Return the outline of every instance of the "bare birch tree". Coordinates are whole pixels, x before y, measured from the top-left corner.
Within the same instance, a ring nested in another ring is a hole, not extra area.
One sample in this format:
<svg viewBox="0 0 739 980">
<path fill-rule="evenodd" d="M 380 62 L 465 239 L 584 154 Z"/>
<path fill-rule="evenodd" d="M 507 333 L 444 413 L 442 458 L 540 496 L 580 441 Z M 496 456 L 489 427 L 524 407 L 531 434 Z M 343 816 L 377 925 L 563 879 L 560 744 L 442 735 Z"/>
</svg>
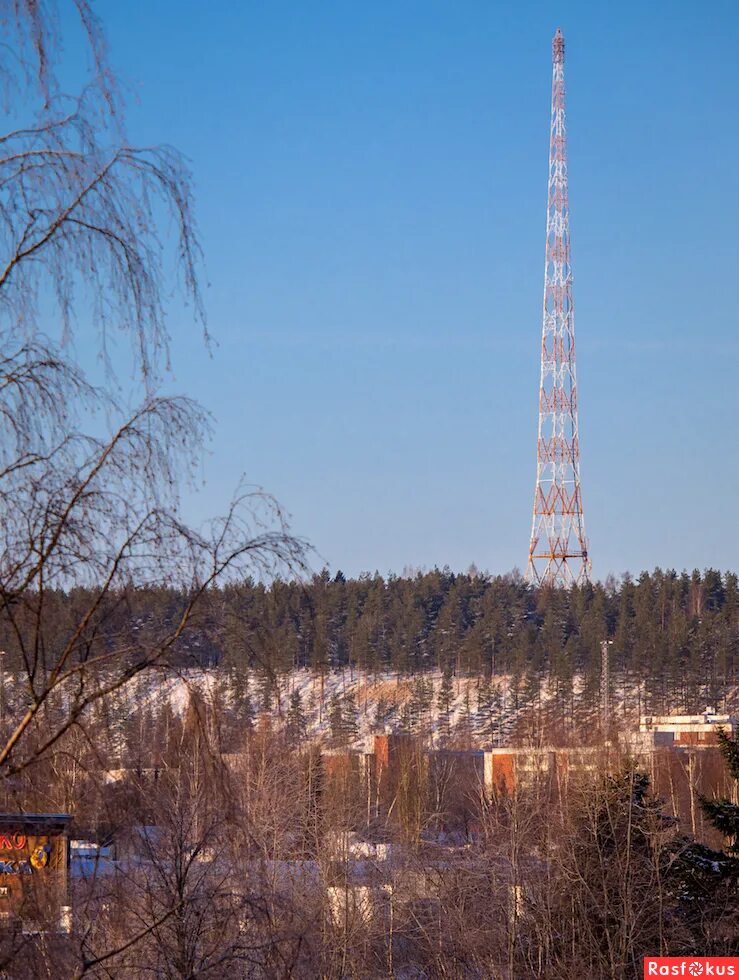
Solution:
<svg viewBox="0 0 739 980">
<path fill-rule="evenodd" d="M 56 73 L 60 19 L 56 3 L 0 2 L 6 45 L 0 55 L 0 86 L 14 107 L 11 125 L 0 139 L 0 627 L 6 640 L 5 675 L 15 680 L 0 721 L 0 773 L 7 777 L 55 749 L 70 727 L 82 725 L 90 706 L 151 667 L 163 668 L 196 619 L 200 602 L 211 586 L 231 575 L 267 575 L 280 565 L 300 566 L 305 548 L 289 534 L 277 502 L 255 489 L 237 493 L 225 516 L 198 530 L 187 526 L 180 513 L 178 490 L 195 472 L 211 422 L 203 409 L 187 397 L 164 397 L 157 392 L 168 365 L 169 336 L 165 302 L 171 282 L 165 272 L 172 258 L 187 303 L 204 328 L 200 289 L 200 253 L 194 220 L 190 175 L 179 153 L 168 147 L 135 147 L 126 139 L 122 102 L 108 63 L 103 32 L 87 0 L 70 0 L 91 53 L 90 83 L 78 98 L 63 97 Z M 186 598 L 175 616 L 138 632 L 115 624 L 115 614 L 139 587 L 154 584 L 180 589 Z M 90 591 L 86 607 L 62 629 L 49 612 L 49 595 L 83 585 Z M 105 365 L 103 384 L 89 382 L 74 354 L 78 325 L 83 321 Z M 127 339 L 126 371 L 132 364 L 142 404 L 129 412 L 121 409 L 121 372 L 114 364 L 115 337 Z M 15 122 L 21 107 L 29 112 L 26 121 Z M 167 225 L 175 230 L 169 238 L 160 232 Z"/>
</svg>

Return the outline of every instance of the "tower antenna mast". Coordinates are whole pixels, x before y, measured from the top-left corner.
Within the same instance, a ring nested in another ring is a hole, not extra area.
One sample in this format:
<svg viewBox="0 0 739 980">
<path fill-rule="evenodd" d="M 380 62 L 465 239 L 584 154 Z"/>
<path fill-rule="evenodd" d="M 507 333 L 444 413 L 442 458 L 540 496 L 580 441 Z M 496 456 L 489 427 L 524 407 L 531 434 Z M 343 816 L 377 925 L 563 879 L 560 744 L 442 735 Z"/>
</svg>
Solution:
<svg viewBox="0 0 739 980">
<path fill-rule="evenodd" d="M 565 115 L 564 38 L 559 27 L 552 41 L 553 62 L 546 242 L 536 487 L 534 497 L 527 577 L 534 584 L 550 586 L 569 586 L 589 581 L 590 566 L 581 495 L 574 323 L 570 237 Z"/>
</svg>

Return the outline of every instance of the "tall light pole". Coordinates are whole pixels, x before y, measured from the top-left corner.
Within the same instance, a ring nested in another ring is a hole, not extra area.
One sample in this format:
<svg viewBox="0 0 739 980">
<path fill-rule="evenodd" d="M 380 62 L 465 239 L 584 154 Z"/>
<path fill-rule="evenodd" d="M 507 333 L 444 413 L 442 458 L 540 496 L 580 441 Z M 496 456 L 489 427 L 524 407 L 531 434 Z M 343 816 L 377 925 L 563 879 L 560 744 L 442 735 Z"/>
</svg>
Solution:
<svg viewBox="0 0 739 980">
<path fill-rule="evenodd" d="M 607 736 L 609 732 L 610 720 L 610 681 L 609 648 L 614 641 L 605 639 L 601 641 L 601 705 L 602 727 L 604 732 Z"/>
</svg>

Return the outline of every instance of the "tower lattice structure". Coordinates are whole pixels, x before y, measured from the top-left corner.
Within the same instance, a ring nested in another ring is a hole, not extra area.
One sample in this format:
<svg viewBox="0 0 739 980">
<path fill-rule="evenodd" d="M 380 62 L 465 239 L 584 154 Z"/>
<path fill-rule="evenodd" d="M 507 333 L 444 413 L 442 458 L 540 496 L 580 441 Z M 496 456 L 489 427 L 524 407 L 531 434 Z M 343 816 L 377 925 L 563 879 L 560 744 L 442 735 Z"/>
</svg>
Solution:
<svg viewBox="0 0 739 980">
<path fill-rule="evenodd" d="M 559 27 L 553 39 L 553 63 L 547 218 L 537 464 L 537 474 L 527 575 L 530 581 L 540 585 L 567 586 L 588 581 L 590 568 L 581 493 L 573 297 L 570 240 L 565 115 L 564 38 Z"/>
</svg>

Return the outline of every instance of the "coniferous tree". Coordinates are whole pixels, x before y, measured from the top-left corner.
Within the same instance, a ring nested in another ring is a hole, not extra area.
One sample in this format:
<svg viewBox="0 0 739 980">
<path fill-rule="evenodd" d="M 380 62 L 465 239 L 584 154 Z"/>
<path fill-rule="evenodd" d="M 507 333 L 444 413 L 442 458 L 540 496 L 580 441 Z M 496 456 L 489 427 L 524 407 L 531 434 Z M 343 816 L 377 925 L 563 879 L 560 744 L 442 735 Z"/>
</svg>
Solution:
<svg viewBox="0 0 739 980">
<path fill-rule="evenodd" d="M 524 706 L 531 708 L 538 708 L 540 703 L 542 677 L 537 671 L 532 670 L 526 676 L 521 696 L 521 701 Z"/>
<path fill-rule="evenodd" d="M 295 688 L 290 697 L 286 722 L 286 735 L 290 744 L 294 746 L 298 745 L 305 737 L 307 732 L 307 720 L 303 708 L 301 695 L 299 690 Z"/>
<path fill-rule="evenodd" d="M 483 743 L 493 742 L 495 738 L 495 727 L 499 720 L 499 693 L 497 687 L 491 685 L 490 679 L 486 676 L 481 682 L 478 689 L 474 728 L 476 734 Z M 497 712 L 495 709 L 497 696 Z"/>
<path fill-rule="evenodd" d="M 384 732 L 385 728 L 389 721 L 392 713 L 392 710 L 385 697 L 380 696 L 376 703 L 373 723 L 373 727 L 376 732 L 380 733 Z"/>
<path fill-rule="evenodd" d="M 455 737 L 460 740 L 461 745 L 466 748 L 469 748 L 471 739 L 473 732 L 473 726 L 471 700 L 469 682 L 467 682 L 464 697 L 462 701 L 462 711 L 459 719 L 455 727 Z"/>
<path fill-rule="evenodd" d="M 433 698 L 433 685 L 421 675 L 415 679 L 412 687 L 411 696 L 408 707 L 410 730 L 416 734 L 426 729 L 428 725 L 430 711 Z"/>
<path fill-rule="evenodd" d="M 237 707 L 238 715 L 244 730 L 247 735 L 251 734 L 254 730 L 257 713 L 250 694 L 247 689 Z"/>
<path fill-rule="evenodd" d="M 336 745 L 344 745 L 344 734 L 343 711 L 342 701 L 338 694 L 334 693 L 329 700 L 328 715 L 329 724 L 332 742 Z"/>
<path fill-rule="evenodd" d="M 442 738 L 448 738 L 450 731 L 450 716 L 454 693 L 451 669 L 447 668 L 443 674 L 438 696 L 437 701 L 437 705 L 439 713 L 439 732 Z"/>
<path fill-rule="evenodd" d="M 414 734 L 414 719 L 410 701 L 405 701 L 401 706 L 400 710 L 397 717 L 397 728 L 400 733 L 406 735 Z"/>
<path fill-rule="evenodd" d="M 265 672 L 259 677 L 259 707 L 261 712 L 266 713 L 270 712 L 273 702 L 273 686 L 272 679 L 269 673 Z"/>
<path fill-rule="evenodd" d="M 726 849 L 729 854 L 739 856 L 739 805 L 726 798 L 710 799 L 700 796 L 700 804 L 704 812 L 711 823 L 726 839 Z M 728 735 L 723 729 L 719 729 L 718 734 L 720 750 L 730 775 L 739 789 L 739 732 L 733 735 Z"/>
<path fill-rule="evenodd" d="M 342 730 L 344 739 L 346 743 L 350 743 L 357 739 L 359 731 L 358 711 L 355 698 L 352 693 L 348 693 L 343 697 L 342 712 Z"/>
<path fill-rule="evenodd" d="M 479 683 L 477 691 L 477 701 L 476 714 L 484 718 L 488 717 L 490 712 L 492 691 L 490 677 L 484 676 Z"/>
<path fill-rule="evenodd" d="M 419 688 L 423 688 L 423 679 L 418 676 L 413 683 L 411 690 L 411 696 L 407 703 L 406 717 L 404 717 L 410 732 L 415 733 L 419 731 L 421 724 L 422 709 L 421 705 L 422 697 L 419 697 L 420 692 Z"/>
<path fill-rule="evenodd" d="M 504 694 L 499 686 L 495 685 L 492 690 L 491 697 L 490 716 L 491 738 L 493 745 L 497 746 L 503 744 L 505 740 L 506 727 L 510 718 L 510 714 L 507 710 L 507 702 Z"/>
</svg>

